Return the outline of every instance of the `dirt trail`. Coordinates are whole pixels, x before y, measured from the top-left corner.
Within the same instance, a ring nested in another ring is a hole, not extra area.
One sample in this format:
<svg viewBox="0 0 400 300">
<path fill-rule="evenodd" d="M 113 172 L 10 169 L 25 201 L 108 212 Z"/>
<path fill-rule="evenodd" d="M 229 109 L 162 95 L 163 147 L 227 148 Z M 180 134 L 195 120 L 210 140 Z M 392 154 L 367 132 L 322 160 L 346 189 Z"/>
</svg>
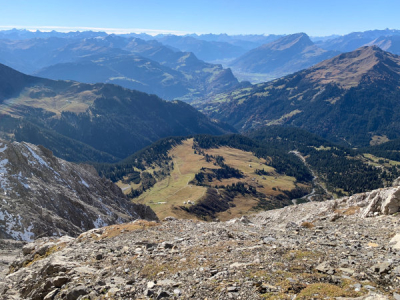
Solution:
<svg viewBox="0 0 400 300">
<path fill-rule="evenodd" d="M 289 151 L 289 153 L 291 153 L 299 157 L 304 164 L 309 170 L 311 173 L 313 177 L 312 181 L 314 186 L 318 185 L 320 187 L 324 190 L 326 194 L 330 196 L 330 200 L 331 199 L 335 198 L 333 196 L 322 184 L 318 183 L 318 177 L 310 167 L 306 161 L 306 160 L 302 154 L 298 151 L 297 150 L 295 151 Z M 305 197 L 309 202 L 313 201 L 312 198 L 315 194 L 316 192 L 314 187 L 311 193 L 303 197 Z"/>
</svg>

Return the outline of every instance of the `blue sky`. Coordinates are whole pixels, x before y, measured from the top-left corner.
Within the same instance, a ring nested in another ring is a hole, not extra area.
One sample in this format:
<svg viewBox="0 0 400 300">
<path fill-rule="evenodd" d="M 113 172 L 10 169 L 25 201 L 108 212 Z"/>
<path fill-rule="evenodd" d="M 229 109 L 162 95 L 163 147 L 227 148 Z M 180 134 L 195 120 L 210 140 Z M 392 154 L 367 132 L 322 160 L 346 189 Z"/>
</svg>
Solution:
<svg viewBox="0 0 400 300">
<path fill-rule="evenodd" d="M 0 16 L 0 29 L 17 28 L 66 31 L 89 29 L 103 30 L 109 32 L 147 32 L 152 34 L 168 32 L 181 34 L 188 33 L 267 34 L 287 34 L 299 32 L 305 32 L 310 35 L 317 36 L 335 34 L 344 34 L 356 31 L 391 28 L 400 30 L 400 19 L 398 15 L 400 8 L 400 1 L 396 0 L 345 0 L 272 0 L 213 0 L 184 0 L 144 0 L 140 1 L 132 0 L 116 0 L 112 1 L 98 0 L 94 1 L 90 0 L 0 0 L 1 7 Z"/>
</svg>

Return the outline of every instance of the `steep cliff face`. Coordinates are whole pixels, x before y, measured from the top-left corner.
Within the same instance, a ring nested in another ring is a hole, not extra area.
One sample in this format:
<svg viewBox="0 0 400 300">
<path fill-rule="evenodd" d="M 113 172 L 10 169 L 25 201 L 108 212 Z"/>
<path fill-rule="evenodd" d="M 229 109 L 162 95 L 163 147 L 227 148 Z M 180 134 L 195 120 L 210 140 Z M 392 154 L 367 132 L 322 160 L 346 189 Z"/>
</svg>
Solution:
<svg viewBox="0 0 400 300">
<path fill-rule="evenodd" d="M 141 218 L 154 220 L 158 218 L 151 209 L 145 206 L 130 203 L 119 188 L 110 181 L 99 177 L 94 169 L 90 166 L 73 164 L 57 158 L 46 148 L 26 143 L 11 143 L 0 139 L 0 238 L 9 238 L 19 240 L 29 241 L 42 236 L 59 236 L 67 234 L 75 236 L 83 231 L 112 224 L 127 222 Z"/>
</svg>

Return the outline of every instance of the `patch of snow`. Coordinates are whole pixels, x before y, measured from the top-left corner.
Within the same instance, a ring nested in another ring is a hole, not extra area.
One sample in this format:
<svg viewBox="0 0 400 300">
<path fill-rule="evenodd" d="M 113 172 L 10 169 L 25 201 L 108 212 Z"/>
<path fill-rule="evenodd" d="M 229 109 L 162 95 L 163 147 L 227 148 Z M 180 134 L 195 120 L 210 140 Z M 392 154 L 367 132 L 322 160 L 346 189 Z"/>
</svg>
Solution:
<svg viewBox="0 0 400 300">
<path fill-rule="evenodd" d="M 22 241 L 26 241 L 29 242 L 33 241 L 34 237 L 34 233 L 32 231 L 33 227 L 32 223 L 31 225 L 24 229 L 24 232 L 19 233 L 19 235 Z"/>
<path fill-rule="evenodd" d="M 0 151 L 1 153 L 5 151 L 7 149 L 7 145 L 5 143 L 4 147 L 1 147 L 2 146 L 2 142 L 0 146 L 1 148 L 0 147 Z"/>
<path fill-rule="evenodd" d="M 9 159 L 4 159 L 0 161 L 0 173 L 8 174 L 7 173 L 7 169 L 5 167 L 9 161 L 7 160 Z"/>
<path fill-rule="evenodd" d="M 121 224 L 127 222 L 125 220 L 120 217 L 118 217 L 116 221 L 117 224 Z"/>
<path fill-rule="evenodd" d="M 113 213 L 106 205 L 102 204 L 101 206 L 106 212 L 108 216 L 113 216 Z"/>
<path fill-rule="evenodd" d="M 29 150 L 32 155 L 36 160 L 38 163 L 42 165 L 48 167 L 46 168 L 50 168 L 48 164 L 32 149 L 27 145 L 25 145 L 28 150 Z"/>
<path fill-rule="evenodd" d="M 32 241 L 34 237 L 34 233 L 32 233 L 33 226 L 32 224 L 26 228 L 23 228 L 22 222 L 22 219 L 20 215 L 16 216 L 16 217 L 5 211 L 4 212 L 0 211 L 0 219 L 1 221 L 5 221 L 5 225 L 3 225 L 7 234 L 8 234 L 14 239 L 24 241 Z"/>
<path fill-rule="evenodd" d="M 6 210 L 4 214 L 0 209 L 0 220 L 4 221 L 7 214 L 7 217 L 9 215 L 7 211 Z"/>
<path fill-rule="evenodd" d="M 95 227 L 96 228 L 105 227 L 103 226 L 108 226 L 107 222 L 103 221 L 100 215 L 98 215 L 98 217 L 93 223 L 93 224 Z"/>
<path fill-rule="evenodd" d="M 26 183 L 28 180 L 27 178 L 23 176 L 21 170 L 18 175 L 13 175 L 13 177 L 17 179 L 20 183 L 21 184 L 26 188 L 24 189 L 30 189 L 30 185 Z"/>
<path fill-rule="evenodd" d="M 8 174 L 8 171 L 5 166 L 9 163 L 8 159 L 4 159 L 0 161 L 0 186 L 3 191 L 4 189 L 4 195 L 7 195 L 7 191 L 9 190 L 9 182 L 7 178 L 6 179 L 6 174 Z"/>
<path fill-rule="evenodd" d="M 30 189 L 30 185 L 25 183 L 21 181 L 20 182 L 25 188 L 26 189 Z"/>
<path fill-rule="evenodd" d="M 81 177 L 81 184 L 82 184 L 88 188 L 89 188 L 89 186 Z"/>
</svg>

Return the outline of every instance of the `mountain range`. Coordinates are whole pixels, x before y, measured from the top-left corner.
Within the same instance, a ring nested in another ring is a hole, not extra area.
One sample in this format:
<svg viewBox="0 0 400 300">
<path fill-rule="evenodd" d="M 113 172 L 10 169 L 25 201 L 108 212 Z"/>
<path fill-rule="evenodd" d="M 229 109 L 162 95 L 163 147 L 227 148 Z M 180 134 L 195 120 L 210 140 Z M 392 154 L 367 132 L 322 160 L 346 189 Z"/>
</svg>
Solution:
<svg viewBox="0 0 400 300">
<path fill-rule="evenodd" d="M 191 97 L 208 95 L 213 89 L 223 91 L 227 85 L 235 86 L 237 81 L 231 73 L 223 73 L 218 74 L 219 69 L 215 69 L 216 73 L 215 81 L 210 84 L 205 84 L 206 78 L 203 82 L 199 82 L 202 78 L 197 81 L 191 80 L 182 72 L 178 71 L 154 61 L 134 54 L 124 54 L 122 55 L 98 55 L 86 57 L 76 62 L 64 63 L 56 64 L 43 69 L 35 73 L 35 75 L 56 80 L 72 80 L 87 83 L 96 83 L 100 82 L 116 84 L 127 88 L 141 91 L 146 93 L 155 94 L 164 99 L 171 100 L 177 98 L 189 99 Z"/>
<path fill-rule="evenodd" d="M 144 92 L 153 93 L 170 100 L 178 98 L 185 99 L 204 97 L 213 93 L 226 91 L 236 86 L 238 82 L 229 69 L 225 69 L 220 65 L 207 63 L 198 59 L 193 53 L 174 50 L 154 40 L 146 41 L 136 38 L 125 38 L 112 35 L 89 38 L 65 38 L 55 37 L 18 40 L 0 40 L 0 62 L 25 73 L 43 76 L 56 80 L 64 79 L 77 80 L 88 83 L 116 83 L 127 88 L 133 88 Z"/>
<path fill-rule="evenodd" d="M 237 79 L 257 83 L 268 81 L 312 66 L 341 52 L 352 51 L 361 46 L 375 45 L 395 54 L 399 54 L 397 43 L 399 31 L 386 29 L 352 33 L 348 35 L 310 38 L 304 33 L 285 35 L 259 35 L 193 34 L 184 36 L 135 34 L 109 35 L 103 32 L 73 32 L 67 33 L 14 30 L 0 31 L 0 62 L 25 73 L 57 80 L 73 80 L 88 83 L 111 83 L 157 95 L 167 100 L 178 99 L 189 102 L 197 99 L 208 98 L 214 94 L 228 91 L 240 86 Z M 219 62 L 221 65 L 209 62 Z"/>
<path fill-rule="evenodd" d="M 127 33 L 125 34 L 116 34 L 119 36 L 125 38 L 139 38 L 146 41 L 155 40 L 161 40 L 170 38 L 180 40 L 181 36 L 183 41 L 182 45 L 187 45 L 186 41 L 190 43 L 197 43 L 190 39 L 186 40 L 185 38 L 188 37 L 204 42 L 217 42 L 216 46 L 220 43 L 225 43 L 248 50 L 255 48 L 263 44 L 268 43 L 283 36 L 271 34 L 270 35 L 258 34 L 235 35 L 219 34 L 190 34 L 183 36 L 168 34 L 159 34 L 154 36 L 144 33 Z M 15 40 L 22 40 L 40 38 L 49 38 L 54 37 L 72 39 L 79 39 L 101 37 L 105 37 L 109 35 L 105 32 L 97 31 L 79 31 L 71 32 L 43 31 L 38 30 L 34 31 L 31 31 L 23 29 L 17 29 L 13 29 L 0 31 L 0 39 Z M 317 40 L 324 40 L 321 37 Z M 185 51 L 182 48 L 181 51 Z"/>
<path fill-rule="evenodd" d="M 185 52 L 192 52 L 200 59 L 205 61 L 228 60 L 239 56 L 246 52 L 246 49 L 240 46 L 234 45 L 228 42 L 214 41 L 208 41 L 202 40 L 192 36 L 183 36 L 168 35 L 161 37 L 156 37 L 156 40 L 162 43 L 162 44 L 170 46 Z"/>
<path fill-rule="evenodd" d="M 12 28 L 14 29 L 4 30 L 0 31 L 0 39 L 15 40 L 21 40 L 41 38 L 49 38 L 53 37 L 66 38 L 88 38 L 102 36 L 106 36 L 109 35 L 105 32 L 84 31 L 66 32 L 60 32 L 55 30 L 49 31 L 41 31 L 39 30 L 33 31 L 25 29 L 20 29 Z"/>
<path fill-rule="evenodd" d="M 367 45 L 376 39 L 383 37 L 400 36 L 400 31 L 393 29 L 385 29 L 383 30 L 372 30 L 361 32 L 354 32 L 328 40 L 316 41 L 316 44 L 323 49 L 344 52 L 349 52 L 354 50 L 362 46 Z"/>
<path fill-rule="evenodd" d="M 230 65 L 238 72 L 253 73 L 262 73 L 277 78 L 312 66 L 324 60 L 332 57 L 338 54 L 338 52 L 330 51 L 325 50 L 315 45 L 305 33 L 299 33 L 286 36 L 264 45 L 249 51 L 233 61 Z"/>
<path fill-rule="evenodd" d="M 229 126 L 210 120 L 191 106 L 179 101 L 167 102 L 155 96 L 109 84 L 86 84 L 68 81 L 55 81 L 23 74 L 0 64 L 0 96 L 2 116 L 0 124 L 4 137 L 43 145 L 51 150 L 59 157 L 74 161 L 113 161 L 124 158 L 147 145 L 163 137 L 177 135 L 188 135 L 196 133 L 221 134 L 234 130 Z"/>
<path fill-rule="evenodd" d="M 400 55 L 400 35 L 394 35 L 392 36 L 382 36 L 375 39 L 367 44 L 369 46 L 375 45 L 385 51 L 390 52 L 394 54 Z"/>
<path fill-rule="evenodd" d="M 399 56 L 386 52 L 375 46 L 360 48 L 352 52 L 341 54 L 335 57 L 324 61 L 310 68 L 279 79 L 217 96 L 206 103 L 200 103 L 196 106 L 210 116 L 229 123 L 239 130 L 245 131 L 251 128 L 274 124 L 288 124 L 300 127 L 325 137 L 333 141 L 357 147 L 367 145 L 375 139 L 382 137 L 392 139 L 400 137 L 398 133 L 400 128 L 398 109 L 400 65 L 400 60 Z"/>
</svg>

